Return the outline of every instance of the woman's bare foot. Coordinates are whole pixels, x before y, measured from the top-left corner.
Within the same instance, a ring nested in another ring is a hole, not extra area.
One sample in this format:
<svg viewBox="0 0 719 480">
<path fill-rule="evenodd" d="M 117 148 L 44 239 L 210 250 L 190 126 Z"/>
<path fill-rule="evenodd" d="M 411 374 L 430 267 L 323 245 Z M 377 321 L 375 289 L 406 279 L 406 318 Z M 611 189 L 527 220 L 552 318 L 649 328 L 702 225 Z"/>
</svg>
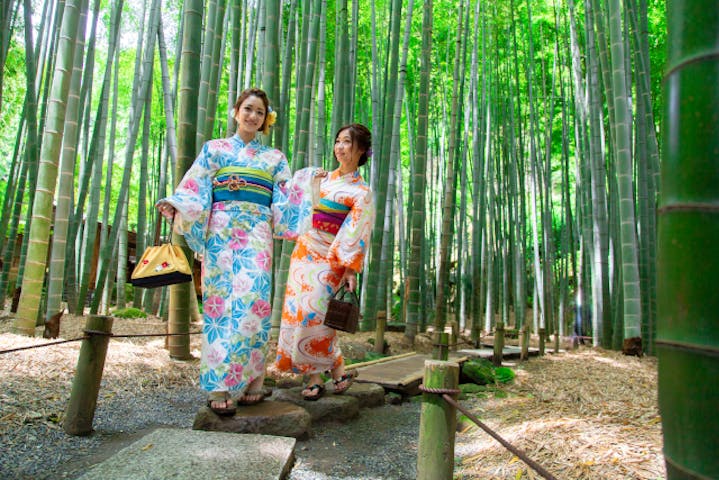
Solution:
<svg viewBox="0 0 719 480">
<path fill-rule="evenodd" d="M 234 400 L 230 397 L 229 392 L 210 392 L 207 404 L 210 409 L 215 413 L 219 415 L 233 415 L 236 411 L 236 406 Z"/>
<path fill-rule="evenodd" d="M 264 388 L 264 376 L 255 379 L 249 384 L 243 395 L 238 400 L 239 405 L 253 405 L 259 403 L 272 393 Z"/>
</svg>

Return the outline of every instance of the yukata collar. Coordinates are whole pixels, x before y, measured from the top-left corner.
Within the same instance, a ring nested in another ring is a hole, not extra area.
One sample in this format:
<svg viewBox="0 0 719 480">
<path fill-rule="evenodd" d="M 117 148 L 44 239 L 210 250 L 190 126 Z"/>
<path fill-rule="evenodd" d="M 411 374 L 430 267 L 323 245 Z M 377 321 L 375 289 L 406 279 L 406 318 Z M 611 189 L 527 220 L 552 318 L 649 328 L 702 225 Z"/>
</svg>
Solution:
<svg viewBox="0 0 719 480">
<path fill-rule="evenodd" d="M 256 138 L 246 144 L 244 142 L 239 135 L 239 134 L 235 133 L 232 137 L 239 143 L 240 147 L 252 147 L 257 148 L 262 145 L 261 144 Z"/>
<path fill-rule="evenodd" d="M 360 177 L 359 170 L 355 170 L 346 174 L 341 175 L 339 167 L 330 173 L 330 179 L 335 180 L 341 178 L 345 178 L 348 180 L 352 181 L 356 180 Z"/>
</svg>

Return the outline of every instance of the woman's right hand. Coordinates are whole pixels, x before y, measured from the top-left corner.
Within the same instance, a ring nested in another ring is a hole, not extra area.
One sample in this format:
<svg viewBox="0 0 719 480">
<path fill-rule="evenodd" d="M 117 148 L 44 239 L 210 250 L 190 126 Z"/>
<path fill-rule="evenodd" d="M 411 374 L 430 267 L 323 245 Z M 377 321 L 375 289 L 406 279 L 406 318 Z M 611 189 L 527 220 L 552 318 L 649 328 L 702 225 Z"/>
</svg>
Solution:
<svg viewBox="0 0 719 480">
<path fill-rule="evenodd" d="M 168 220 L 173 220 L 176 211 L 174 207 L 170 203 L 166 202 L 159 202 L 156 206 L 160 214 Z"/>
</svg>

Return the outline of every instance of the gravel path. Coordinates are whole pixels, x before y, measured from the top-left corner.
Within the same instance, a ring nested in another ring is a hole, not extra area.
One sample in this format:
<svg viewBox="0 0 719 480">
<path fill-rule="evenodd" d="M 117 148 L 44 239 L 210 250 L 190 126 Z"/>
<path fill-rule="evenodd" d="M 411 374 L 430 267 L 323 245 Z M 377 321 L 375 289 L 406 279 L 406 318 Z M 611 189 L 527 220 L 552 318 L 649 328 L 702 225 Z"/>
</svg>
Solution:
<svg viewBox="0 0 719 480">
<path fill-rule="evenodd" d="M 417 444 L 419 427 L 420 403 L 413 401 L 397 405 L 385 405 L 381 407 L 361 410 L 359 418 L 346 424 L 329 423 L 313 426 L 314 434 L 310 440 L 298 443 L 296 452 L 298 458 L 289 480 L 321 480 L 330 479 L 353 480 L 412 480 L 416 478 Z"/>
<path fill-rule="evenodd" d="M 76 437 L 65 434 L 61 427 L 43 419 L 28 419 L 22 428 L 7 432 L 0 437 L 0 479 L 76 479 L 91 465 L 98 463 L 157 427 L 191 428 L 197 409 L 204 401 L 204 394 L 193 388 L 182 387 L 154 392 L 149 388 L 139 396 L 136 392 L 120 393 L 112 397 L 99 399 L 94 422 L 95 434 L 85 437 Z M 346 424 L 332 423 L 320 423 L 313 426 L 312 438 L 296 443 L 296 462 L 289 480 L 409 480 L 415 478 L 417 441 L 420 406 L 418 402 L 407 402 L 401 405 L 393 405 L 361 410 L 360 417 Z"/>
</svg>

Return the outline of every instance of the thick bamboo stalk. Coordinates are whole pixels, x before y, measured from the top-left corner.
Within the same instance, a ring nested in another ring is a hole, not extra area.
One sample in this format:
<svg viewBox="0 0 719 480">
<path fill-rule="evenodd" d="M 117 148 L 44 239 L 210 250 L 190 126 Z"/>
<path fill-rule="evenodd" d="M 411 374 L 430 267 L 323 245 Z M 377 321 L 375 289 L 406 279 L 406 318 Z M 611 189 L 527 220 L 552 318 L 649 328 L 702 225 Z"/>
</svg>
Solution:
<svg viewBox="0 0 719 480">
<path fill-rule="evenodd" d="M 448 359 L 449 353 L 449 334 L 445 332 L 436 332 L 433 336 L 434 340 L 433 353 L 433 358 L 438 360 L 445 361 Z"/>
<path fill-rule="evenodd" d="M 113 322 L 113 317 L 92 315 L 87 319 L 85 331 L 90 337 L 82 341 L 75 375 L 63 425 L 65 432 L 71 435 L 89 435 L 92 431 L 92 425 L 102 378 L 103 370 Z"/>
<path fill-rule="evenodd" d="M 422 407 L 420 421 L 417 473 L 417 480 L 451 480 L 453 477 L 456 416 L 455 408 L 447 403 L 442 397 L 441 393 L 426 393 L 422 394 Z M 424 389 L 456 390 L 458 385 L 459 373 L 459 365 L 454 362 L 447 362 L 432 360 L 427 360 L 425 364 Z"/>
<path fill-rule="evenodd" d="M 719 377 L 719 296 L 715 293 L 719 277 L 719 258 L 716 241 L 719 236 L 719 214 L 717 191 L 719 180 L 719 86 L 716 81 L 719 62 L 716 53 L 718 48 L 719 14 L 716 3 L 687 0 L 667 3 L 668 53 L 665 80 L 665 123 L 662 153 L 662 194 L 658 212 L 657 313 L 658 399 L 662 422 L 667 479 L 698 479 L 719 478 L 719 416 L 715 413 L 719 400 L 719 388 L 715 380 Z"/>
</svg>

